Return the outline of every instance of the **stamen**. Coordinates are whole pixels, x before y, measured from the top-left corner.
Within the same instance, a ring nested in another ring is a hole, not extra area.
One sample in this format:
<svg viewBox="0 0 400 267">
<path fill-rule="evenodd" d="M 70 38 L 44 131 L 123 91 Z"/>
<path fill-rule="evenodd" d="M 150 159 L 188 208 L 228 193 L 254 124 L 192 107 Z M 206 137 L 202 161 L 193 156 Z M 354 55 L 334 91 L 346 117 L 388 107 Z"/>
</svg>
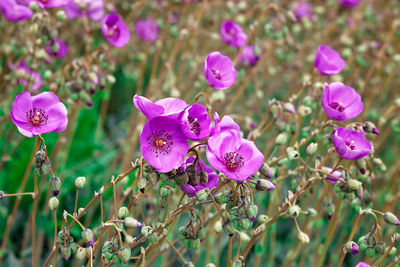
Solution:
<svg viewBox="0 0 400 267">
<path fill-rule="evenodd" d="M 169 153 L 172 149 L 173 142 L 172 140 L 172 136 L 165 132 L 165 130 L 158 130 L 160 131 L 153 132 L 147 139 L 148 142 L 151 147 L 151 150 L 155 155 L 157 158 L 161 153 L 161 155 L 165 155 Z"/>
<path fill-rule="evenodd" d="M 223 158 L 224 158 L 224 164 L 229 170 L 234 171 L 243 166 L 244 164 L 243 160 L 245 159 L 239 154 L 235 152 L 228 152 L 230 153 L 226 153 Z"/>
</svg>

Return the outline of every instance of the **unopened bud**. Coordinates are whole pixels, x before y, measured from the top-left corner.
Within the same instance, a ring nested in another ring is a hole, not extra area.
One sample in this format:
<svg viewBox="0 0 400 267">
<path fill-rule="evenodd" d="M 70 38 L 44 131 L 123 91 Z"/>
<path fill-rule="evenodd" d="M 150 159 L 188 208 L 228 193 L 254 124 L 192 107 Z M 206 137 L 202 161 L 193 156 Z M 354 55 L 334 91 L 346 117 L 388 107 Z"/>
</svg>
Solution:
<svg viewBox="0 0 400 267">
<path fill-rule="evenodd" d="M 70 246 L 69 245 L 63 246 L 65 245 L 61 245 L 61 254 L 63 258 L 67 261 L 68 261 L 71 255 L 72 251 Z"/>
<path fill-rule="evenodd" d="M 79 247 L 75 253 L 76 257 L 80 260 L 84 260 L 87 256 L 88 255 L 87 250 L 86 248 L 80 247 Z"/>
<path fill-rule="evenodd" d="M 92 230 L 87 228 L 84 230 L 83 230 L 81 234 L 82 234 L 82 238 L 87 242 L 89 246 L 93 247 L 94 243 L 94 239 Z"/>
<path fill-rule="evenodd" d="M 257 205 L 253 204 L 252 204 L 248 205 L 248 206 L 246 210 L 246 213 L 247 217 L 251 220 L 249 221 L 253 221 L 257 215 L 258 211 L 258 209 Z"/>
<path fill-rule="evenodd" d="M 175 175 L 175 179 L 178 184 L 183 185 L 187 184 L 189 182 L 189 178 L 186 172 L 180 172 Z"/>
<path fill-rule="evenodd" d="M 348 253 L 352 253 L 353 255 L 358 254 L 360 250 L 358 246 L 355 242 L 351 241 L 350 241 L 346 243 L 345 248 Z"/>
<path fill-rule="evenodd" d="M 263 163 L 260 169 L 259 168 L 259 172 L 263 175 L 268 178 L 272 178 L 273 177 L 273 173 L 272 170 L 267 163 Z"/>
<path fill-rule="evenodd" d="M 142 225 L 139 221 L 132 217 L 127 216 L 129 217 L 124 218 L 124 223 L 126 227 L 131 228 L 138 228 L 142 226 Z"/>
<path fill-rule="evenodd" d="M 386 248 L 386 244 L 383 242 L 377 242 L 374 246 L 376 252 L 381 254 L 385 252 Z"/>
<path fill-rule="evenodd" d="M 167 198 L 169 196 L 170 192 L 171 191 L 170 186 L 163 186 L 162 188 L 161 186 L 160 192 L 160 196 L 163 198 Z"/>
<path fill-rule="evenodd" d="M 363 185 L 362 184 L 360 181 L 353 179 L 348 179 L 348 187 L 353 190 L 356 190 Z"/>
<path fill-rule="evenodd" d="M 232 222 L 233 221 L 227 220 L 222 226 L 224 232 L 229 235 L 232 236 L 233 236 L 233 234 L 235 230 L 234 226 Z"/>
<path fill-rule="evenodd" d="M 123 248 L 118 251 L 118 256 L 121 261 L 125 264 L 127 263 L 131 255 L 131 251 L 128 247 L 124 246 Z"/>
<path fill-rule="evenodd" d="M 207 172 L 202 171 L 201 173 L 200 171 L 200 183 L 204 185 L 207 185 L 209 177 Z"/>
<path fill-rule="evenodd" d="M 234 267 L 242 267 L 243 266 L 242 261 L 238 259 L 239 260 L 235 260 L 233 261 L 231 266 Z"/>
<path fill-rule="evenodd" d="M 81 177 L 77 177 L 75 180 L 75 186 L 78 190 L 83 189 L 86 183 L 86 178 L 82 176 Z"/>
<path fill-rule="evenodd" d="M 65 21 L 66 17 L 66 14 L 64 10 L 59 10 L 56 14 L 57 19 L 61 21 Z"/>
<path fill-rule="evenodd" d="M 300 105 L 298 109 L 300 115 L 303 117 L 310 115 L 312 113 L 312 109 L 309 107 L 304 105 Z"/>
<path fill-rule="evenodd" d="M 295 218 L 298 217 L 301 211 L 301 208 L 298 206 L 296 205 L 292 205 L 294 206 L 289 207 L 288 211 L 289 215 Z"/>
<path fill-rule="evenodd" d="M 307 244 L 311 241 L 310 240 L 307 234 L 301 231 L 299 231 L 297 236 L 300 242 L 302 242 L 303 244 Z"/>
<path fill-rule="evenodd" d="M 288 139 L 288 137 L 286 133 L 282 133 L 278 135 L 275 140 L 275 143 L 279 145 L 282 145 L 286 143 Z"/>
<path fill-rule="evenodd" d="M 152 228 L 149 226 L 143 226 L 141 229 L 141 233 L 144 237 L 148 237 L 151 233 L 152 232 Z"/>
<path fill-rule="evenodd" d="M 284 110 L 290 113 L 296 113 L 296 110 L 293 104 L 288 102 L 289 103 L 285 103 L 283 107 L 284 107 Z"/>
<path fill-rule="evenodd" d="M 306 151 L 308 155 L 311 155 L 315 154 L 318 149 L 318 144 L 313 142 L 311 143 L 310 143 L 307 147 Z"/>
<path fill-rule="evenodd" d="M 400 221 L 399 220 L 393 213 L 389 212 L 385 212 L 383 217 L 385 222 L 392 225 L 400 225 Z"/>
<path fill-rule="evenodd" d="M 230 199 L 230 198 L 229 194 L 228 194 L 224 192 L 220 192 L 216 194 L 215 193 L 214 199 L 215 197 L 215 201 L 219 204 L 223 204 L 227 203 Z"/>
<path fill-rule="evenodd" d="M 216 232 L 219 233 L 223 231 L 223 227 L 222 222 L 223 221 L 219 220 L 215 222 L 214 227 L 213 227 Z"/>
<path fill-rule="evenodd" d="M 296 150 L 289 150 L 288 153 L 288 159 L 290 160 L 294 160 L 299 158 L 299 156 L 300 156 L 298 151 Z"/>
<path fill-rule="evenodd" d="M 118 213 L 118 219 L 124 220 L 122 219 L 124 219 L 130 215 L 129 209 L 128 208 L 123 206 L 124 207 L 119 208 Z"/>
<path fill-rule="evenodd" d="M 207 200 L 207 195 L 208 197 L 209 192 L 208 188 L 205 188 L 201 190 L 196 193 L 195 197 L 196 201 L 200 201 L 199 202 Z"/>
<path fill-rule="evenodd" d="M 53 191 L 53 195 L 56 196 L 59 194 L 59 191 L 61 187 L 61 182 L 59 178 L 57 177 L 52 177 L 49 182 L 51 190 Z"/>
<path fill-rule="evenodd" d="M 308 208 L 306 212 L 307 212 L 306 215 L 311 217 L 312 218 L 316 216 L 317 215 L 317 211 L 316 210 L 312 208 Z"/>
<path fill-rule="evenodd" d="M 268 221 L 269 219 L 270 218 L 266 215 L 261 215 L 258 217 L 258 221 L 261 223 L 264 223 Z"/>
<path fill-rule="evenodd" d="M 366 256 L 367 256 L 371 258 L 375 257 L 376 253 L 376 252 L 375 248 L 371 247 L 368 247 L 365 252 Z"/>
<path fill-rule="evenodd" d="M 365 174 L 366 172 L 367 164 L 365 159 L 363 158 L 359 158 L 361 159 L 357 159 L 356 158 L 355 163 L 361 174 Z"/>
<path fill-rule="evenodd" d="M 49 207 L 51 211 L 55 211 L 58 208 L 59 204 L 59 199 L 58 201 L 57 197 L 54 197 L 54 196 L 50 198 L 48 204 Z"/>
<path fill-rule="evenodd" d="M 252 222 L 249 218 L 243 217 L 239 219 L 239 223 L 240 227 L 241 227 L 246 230 L 248 230 L 252 227 L 253 223 Z"/>
<path fill-rule="evenodd" d="M 137 185 L 139 189 L 143 194 L 147 185 L 147 181 L 145 177 L 144 176 L 140 176 L 138 179 L 138 181 Z"/>
<path fill-rule="evenodd" d="M 276 188 L 274 184 L 271 182 L 265 179 L 259 179 L 256 184 L 256 189 L 258 190 L 267 191 L 274 190 Z"/>
<path fill-rule="evenodd" d="M 380 133 L 376 127 L 375 124 L 369 121 L 367 121 L 366 120 L 365 125 L 363 128 L 364 131 L 368 133 L 372 133 L 377 135 L 381 134 Z"/>
</svg>

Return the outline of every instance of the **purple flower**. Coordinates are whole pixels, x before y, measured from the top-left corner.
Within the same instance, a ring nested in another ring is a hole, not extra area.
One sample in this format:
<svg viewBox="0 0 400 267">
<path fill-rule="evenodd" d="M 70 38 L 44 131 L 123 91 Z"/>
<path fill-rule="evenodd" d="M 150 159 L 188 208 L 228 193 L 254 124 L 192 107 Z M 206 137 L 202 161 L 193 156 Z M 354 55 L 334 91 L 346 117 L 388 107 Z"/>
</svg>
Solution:
<svg viewBox="0 0 400 267">
<path fill-rule="evenodd" d="M 183 164 L 185 155 L 188 153 L 189 146 L 180 128 L 180 123 L 178 120 L 167 117 L 161 117 L 163 116 L 150 119 L 145 125 L 140 136 L 140 150 L 145 160 L 159 172 L 168 172 L 179 167 Z"/>
<path fill-rule="evenodd" d="M 240 47 L 246 44 L 247 39 L 247 35 L 239 24 L 233 21 L 229 20 L 225 20 L 221 25 L 220 30 L 221 39 L 226 43 L 234 47 Z"/>
<path fill-rule="evenodd" d="M 364 106 L 360 95 L 351 87 L 344 84 L 340 82 L 334 82 L 330 84 L 325 83 L 325 87 L 322 94 L 321 104 L 325 111 L 328 116 L 333 119 L 339 121 L 347 121 L 353 119 L 359 115 L 363 110 Z"/>
<path fill-rule="evenodd" d="M 354 267 L 372 267 L 370 265 L 364 262 L 360 262 Z"/>
<path fill-rule="evenodd" d="M 22 75 L 24 77 L 18 79 L 18 83 L 25 87 L 27 87 L 29 83 L 32 91 L 36 91 L 40 89 L 42 85 L 42 79 L 40 73 L 32 70 L 28 67 L 25 61 L 26 60 L 21 60 L 17 66 L 10 65 L 10 69 L 15 70 L 13 71 L 22 72 L 18 75 Z"/>
<path fill-rule="evenodd" d="M 219 52 L 211 52 L 207 57 L 204 64 L 204 68 L 203 73 L 209 84 L 218 90 L 230 88 L 234 84 L 236 80 L 237 72 L 231 59 L 227 56 L 223 55 Z"/>
<path fill-rule="evenodd" d="M 213 167 L 223 173 L 229 178 L 240 181 L 248 179 L 249 177 L 257 172 L 263 163 L 264 157 L 253 142 L 247 140 L 240 137 L 240 133 L 236 131 L 225 131 L 213 136 L 208 139 L 208 144 L 206 154 L 208 160 Z"/>
<path fill-rule="evenodd" d="M 67 110 L 65 106 L 53 92 L 44 92 L 35 96 L 31 96 L 27 90 L 22 93 L 17 95 L 12 105 L 12 110 L 10 114 L 12 120 L 17 127 L 20 133 L 28 137 L 32 137 L 39 134 L 53 132 L 61 132 L 65 130 L 68 123 Z"/>
<path fill-rule="evenodd" d="M 49 8 L 57 8 L 66 6 L 69 1 L 70 0 L 36 0 L 35 2 L 42 8 L 46 9 Z"/>
<path fill-rule="evenodd" d="M 370 153 L 371 149 L 371 145 L 369 141 L 365 137 L 362 133 L 349 129 L 343 127 L 339 127 L 334 130 L 333 137 L 333 143 L 335 148 L 337 152 L 342 158 L 351 160 L 356 159 L 362 158 L 366 156 Z"/>
<path fill-rule="evenodd" d="M 104 1 L 102 0 L 70 0 L 66 6 L 65 5 L 65 10 L 66 14 L 69 19 L 73 19 L 73 18 L 86 16 L 95 21 L 99 21 L 100 20 L 104 17 Z"/>
<path fill-rule="evenodd" d="M 130 39 L 130 34 L 129 29 L 122 19 L 115 13 L 111 13 L 102 19 L 101 24 L 101 29 L 102 33 L 109 43 L 116 47 L 122 47 L 126 45 L 129 41 Z"/>
<path fill-rule="evenodd" d="M 230 116 L 224 116 L 220 122 L 220 118 L 219 115 L 216 111 L 214 114 L 214 120 L 215 124 L 213 129 L 212 130 L 211 135 L 214 135 L 218 134 L 223 131 L 237 131 L 240 135 L 240 126 L 236 123 L 234 121 Z"/>
<path fill-rule="evenodd" d="M 342 175 L 341 171 L 337 170 L 335 170 L 332 174 L 332 170 L 334 169 L 327 167 L 322 167 L 322 170 L 327 171 L 325 172 L 330 173 L 330 176 L 326 177 L 326 180 L 333 184 L 336 184 L 338 180 L 342 180 Z"/>
<path fill-rule="evenodd" d="M 66 56 L 68 52 L 68 47 L 65 42 L 58 38 L 53 38 L 45 47 L 46 52 L 51 56 L 58 58 L 62 58 Z"/>
<path fill-rule="evenodd" d="M 329 76 L 334 75 L 339 73 L 343 70 L 346 65 L 345 61 L 342 58 L 338 52 L 327 45 L 320 45 L 318 48 L 315 59 L 314 64 L 315 67 L 320 73 L 321 74 L 325 76 Z"/>
<path fill-rule="evenodd" d="M 308 2 L 300 2 L 296 7 L 294 11 L 294 13 L 296 17 L 296 19 L 301 20 L 302 18 L 306 18 L 310 20 L 313 20 L 314 18 L 314 14 L 312 11 L 312 7 L 310 3 Z"/>
<path fill-rule="evenodd" d="M 172 98 L 172 97 L 160 99 L 153 103 L 145 97 L 135 95 L 133 98 L 133 102 L 137 109 L 143 113 L 148 119 L 151 119 L 158 116 L 168 116 L 172 118 L 177 119 L 182 111 L 183 111 L 189 106 L 186 102 L 178 98 Z"/>
<path fill-rule="evenodd" d="M 248 45 L 243 48 L 242 52 L 239 57 L 239 61 L 244 63 L 248 65 L 256 65 L 260 58 L 260 54 L 257 54 L 255 50 L 256 48 L 252 45 Z"/>
<path fill-rule="evenodd" d="M 194 104 L 191 106 L 187 107 L 181 115 L 181 124 L 183 133 L 186 138 L 193 140 L 201 140 L 208 136 L 211 132 L 212 128 L 212 122 L 208 115 L 208 111 L 203 105 L 199 104 Z"/>
<path fill-rule="evenodd" d="M 197 192 L 205 188 L 207 188 L 210 190 L 218 186 L 218 180 L 219 180 L 218 176 L 214 170 L 214 169 L 207 165 L 200 159 L 196 166 L 196 171 L 199 172 L 202 170 L 208 174 L 208 181 L 206 185 L 201 184 L 203 183 L 198 183 L 198 185 L 191 185 L 189 181 L 189 183 L 184 185 L 180 185 L 181 189 L 187 194 L 193 196 L 195 196 Z M 194 157 L 189 157 L 186 161 L 181 168 L 182 171 L 184 171 L 188 165 L 193 163 L 195 159 Z M 201 169 L 200 167 L 201 164 Z"/>
<path fill-rule="evenodd" d="M 153 18 L 149 17 L 145 18 L 147 19 L 141 20 L 137 20 L 135 24 L 135 31 L 137 36 L 142 40 L 148 42 L 153 42 L 157 39 L 159 31 L 159 28 L 157 23 Z"/>
<path fill-rule="evenodd" d="M 8 21 L 15 22 L 26 20 L 30 18 L 33 14 L 32 10 L 28 7 L 24 5 L 21 5 L 14 0 L 1 0 L 0 3 L 0 10 L 4 16 Z"/>
<path fill-rule="evenodd" d="M 339 2 L 342 6 L 350 8 L 352 8 L 358 5 L 360 1 L 361 0 L 339 0 Z"/>
</svg>

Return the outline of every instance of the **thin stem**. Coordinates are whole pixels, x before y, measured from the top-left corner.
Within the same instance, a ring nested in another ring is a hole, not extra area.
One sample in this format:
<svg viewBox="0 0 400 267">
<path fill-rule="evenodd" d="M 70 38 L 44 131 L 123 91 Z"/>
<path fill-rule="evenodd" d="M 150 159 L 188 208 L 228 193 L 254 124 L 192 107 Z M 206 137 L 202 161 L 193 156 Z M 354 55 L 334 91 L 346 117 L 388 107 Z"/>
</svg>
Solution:
<svg viewBox="0 0 400 267">
<path fill-rule="evenodd" d="M 227 262 L 227 266 L 230 267 L 231 267 L 232 252 L 233 236 L 229 235 L 228 246 Z"/>
<path fill-rule="evenodd" d="M 182 261 L 184 263 L 186 263 L 186 261 L 181 254 L 171 242 L 168 238 L 165 238 L 165 239 L 169 244 L 175 251 L 178 256 Z"/>
<path fill-rule="evenodd" d="M 75 199 L 74 210 L 73 215 L 76 216 L 77 214 L 77 206 L 79 194 L 79 189 L 76 189 L 76 194 Z"/>
</svg>

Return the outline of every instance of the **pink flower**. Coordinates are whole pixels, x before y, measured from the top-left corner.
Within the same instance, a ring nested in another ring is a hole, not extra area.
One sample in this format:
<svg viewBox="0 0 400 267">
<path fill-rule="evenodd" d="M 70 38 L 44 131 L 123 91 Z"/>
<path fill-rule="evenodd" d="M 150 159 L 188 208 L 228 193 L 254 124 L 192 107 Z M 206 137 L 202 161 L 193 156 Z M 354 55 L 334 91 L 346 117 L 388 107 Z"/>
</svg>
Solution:
<svg viewBox="0 0 400 267">
<path fill-rule="evenodd" d="M 230 88 L 236 81 L 237 72 L 231 59 L 227 56 L 223 55 L 219 52 L 211 52 L 207 57 L 205 61 L 204 66 L 203 73 L 209 84 L 216 89 L 220 90 Z"/>
<path fill-rule="evenodd" d="M 44 92 L 32 97 L 28 91 L 24 91 L 24 92 L 16 96 L 15 100 L 12 105 L 12 110 L 10 114 L 12 120 L 17 127 L 20 133 L 28 137 L 32 137 L 43 133 L 56 132 L 61 132 L 65 130 L 68 123 L 67 110 L 65 106 L 53 92 Z"/>
<path fill-rule="evenodd" d="M 317 51 L 314 63 L 315 67 L 320 73 L 321 75 L 328 76 L 334 75 L 339 73 L 345 68 L 346 64 L 345 62 L 338 52 L 327 45 L 322 45 L 320 46 L 319 46 Z"/>
</svg>

